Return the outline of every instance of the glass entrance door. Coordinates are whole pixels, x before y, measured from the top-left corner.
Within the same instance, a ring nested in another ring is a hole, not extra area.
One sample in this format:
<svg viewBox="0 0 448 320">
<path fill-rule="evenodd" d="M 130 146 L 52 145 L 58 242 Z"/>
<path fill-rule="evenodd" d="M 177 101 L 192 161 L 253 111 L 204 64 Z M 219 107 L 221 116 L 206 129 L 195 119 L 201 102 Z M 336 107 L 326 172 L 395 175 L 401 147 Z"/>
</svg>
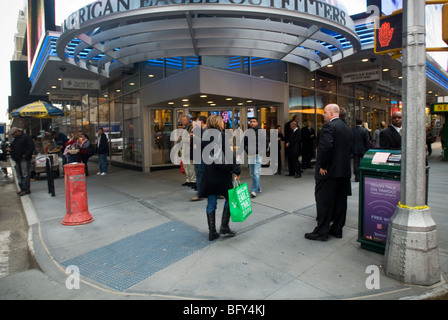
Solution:
<svg viewBox="0 0 448 320">
<path fill-rule="evenodd" d="M 177 120 L 174 115 L 176 111 L 168 109 L 155 109 L 150 111 L 151 123 L 152 127 L 151 128 L 151 164 L 154 166 L 171 164 L 170 156 L 170 152 L 175 142 L 170 141 L 171 134 L 173 130 L 177 128 Z M 176 120 L 176 127 L 175 124 L 175 120 Z"/>
</svg>

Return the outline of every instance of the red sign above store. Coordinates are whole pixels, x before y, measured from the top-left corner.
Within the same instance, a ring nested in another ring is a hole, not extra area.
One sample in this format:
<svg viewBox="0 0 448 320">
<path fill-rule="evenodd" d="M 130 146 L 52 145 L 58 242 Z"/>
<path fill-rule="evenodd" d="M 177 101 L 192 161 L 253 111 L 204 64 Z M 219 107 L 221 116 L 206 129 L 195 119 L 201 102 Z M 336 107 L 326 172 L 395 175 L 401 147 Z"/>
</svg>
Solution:
<svg viewBox="0 0 448 320">
<path fill-rule="evenodd" d="M 380 54 L 384 54 L 388 53 L 401 51 L 403 44 L 402 42 L 403 38 L 402 32 L 403 28 L 403 16 L 401 10 L 400 12 L 387 16 L 381 18 L 377 21 L 375 31 L 375 53 Z"/>
</svg>

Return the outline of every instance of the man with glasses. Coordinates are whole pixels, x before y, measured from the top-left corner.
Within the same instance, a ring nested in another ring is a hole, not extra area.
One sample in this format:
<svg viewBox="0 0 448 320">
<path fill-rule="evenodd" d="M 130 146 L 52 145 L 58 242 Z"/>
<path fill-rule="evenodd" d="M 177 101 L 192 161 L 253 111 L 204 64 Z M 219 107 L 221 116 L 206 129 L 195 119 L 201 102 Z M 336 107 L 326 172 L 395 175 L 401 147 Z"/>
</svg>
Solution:
<svg viewBox="0 0 448 320">
<path fill-rule="evenodd" d="M 380 135 L 380 149 L 397 150 L 401 150 L 401 145 L 402 123 L 402 113 L 397 111 L 393 113 L 392 118 L 392 123 L 390 127 L 382 131 Z"/>
</svg>

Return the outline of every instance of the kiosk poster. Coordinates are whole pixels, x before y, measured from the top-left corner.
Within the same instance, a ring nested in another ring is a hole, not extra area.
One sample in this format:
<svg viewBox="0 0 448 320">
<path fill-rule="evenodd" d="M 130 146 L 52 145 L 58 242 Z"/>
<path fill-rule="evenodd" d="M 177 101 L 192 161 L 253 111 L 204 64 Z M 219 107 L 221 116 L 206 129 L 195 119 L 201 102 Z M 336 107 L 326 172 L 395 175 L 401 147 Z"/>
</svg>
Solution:
<svg viewBox="0 0 448 320">
<path fill-rule="evenodd" d="M 390 220 L 395 211 L 401 196 L 400 189 L 400 181 L 390 180 L 384 180 L 375 178 L 365 177 L 364 198 L 364 221 L 363 238 L 384 244 L 386 243 L 387 233 Z"/>
</svg>

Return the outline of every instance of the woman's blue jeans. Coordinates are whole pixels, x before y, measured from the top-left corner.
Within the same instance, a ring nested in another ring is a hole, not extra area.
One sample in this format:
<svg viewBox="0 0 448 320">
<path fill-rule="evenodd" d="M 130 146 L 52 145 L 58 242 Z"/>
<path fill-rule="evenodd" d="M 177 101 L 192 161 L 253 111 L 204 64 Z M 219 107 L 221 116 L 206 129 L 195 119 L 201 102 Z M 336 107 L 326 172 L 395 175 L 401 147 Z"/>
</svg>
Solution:
<svg viewBox="0 0 448 320">
<path fill-rule="evenodd" d="M 217 195 L 209 195 L 207 201 L 206 213 L 209 214 L 216 210 L 217 208 Z M 225 196 L 225 201 L 224 208 L 227 207 L 229 207 L 229 202 L 228 195 Z"/>
</svg>

